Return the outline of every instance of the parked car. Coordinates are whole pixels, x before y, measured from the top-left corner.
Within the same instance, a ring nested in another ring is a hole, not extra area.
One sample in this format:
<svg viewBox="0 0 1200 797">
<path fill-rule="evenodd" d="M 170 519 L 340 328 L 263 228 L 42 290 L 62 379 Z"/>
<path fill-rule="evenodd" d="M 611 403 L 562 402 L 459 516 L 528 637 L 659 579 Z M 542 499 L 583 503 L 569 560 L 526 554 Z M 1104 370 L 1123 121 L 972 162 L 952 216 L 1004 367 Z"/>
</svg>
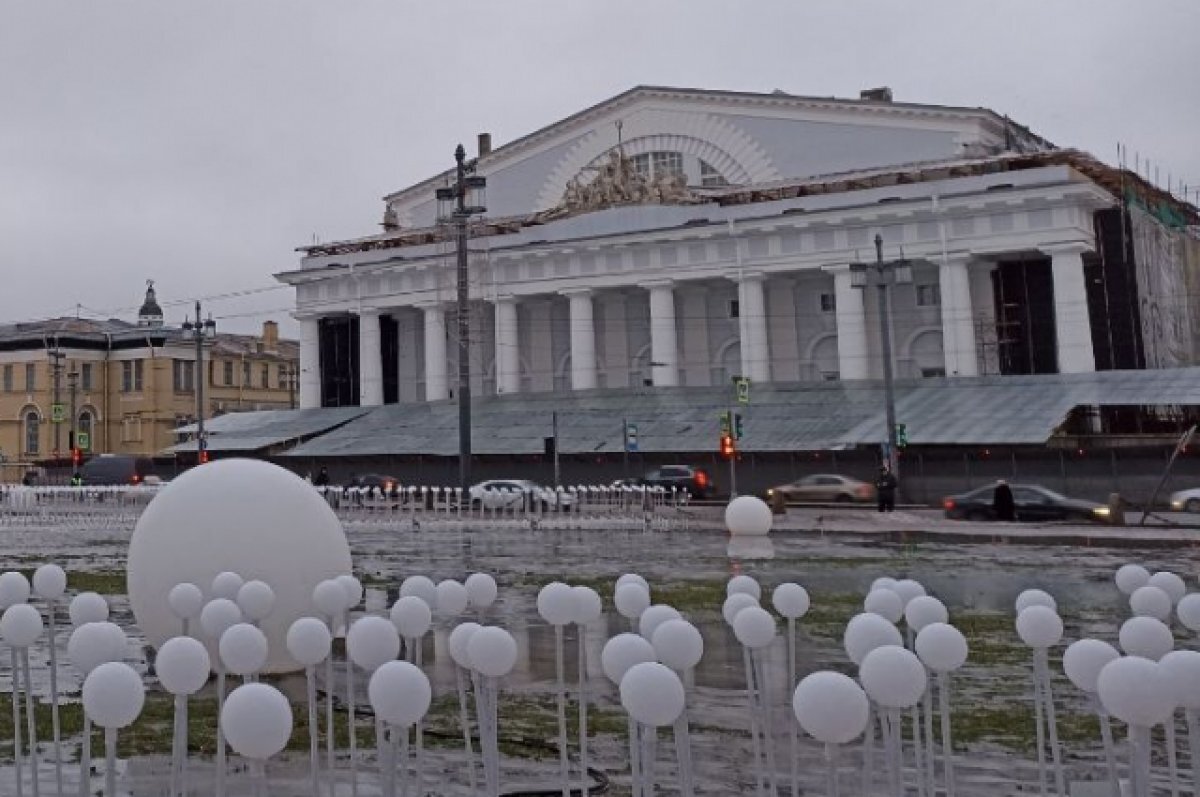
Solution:
<svg viewBox="0 0 1200 797">
<path fill-rule="evenodd" d="M 400 485 L 399 479 L 393 476 L 373 473 L 371 474 L 364 474 L 354 477 L 348 487 L 368 488 L 372 490 L 372 493 L 387 494 L 392 494 Z"/>
<path fill-rule="evenodd" d="M 831 502 L 838 503 L 861 502 L 873 502 L 875 498 L 875 489 L 873 485 L 847 476 L 835 474 L 818 474 L 804 477 L 790 483 L 772 487 L 767 492 L 768 501 L 779 493 L 788 501 L 799 502 Z"/>
<path fill-rule="evenodd" d="M 110 454 L 100 454 L 85 462 L 80 472 L 83 486 L 101 486 L 159 484 L 163 481 L 156 471 L 154 463 L 150 458 Z"/>
<path fill-rule="evenodd" d="M 715 487 L 708 473 L 703 469 L 685 465 L 665 465 L 649 472 L 638 481 L 642 485 L 653 487 L 662 487 L 669 491 L 673 488 L 680 490 L 693 498 L 702 499 L 711 497 L 715 492 Z"/>
<path fill-rule="evenodd" d="M 1200 513 L 1200 488 L 1192 488 L 1192 489 L 1180 491 L 1171 494 L 1169 502 L 1171 509 L 1175 511 L 1184 511 L 1192 513 Z"/>
<path fill-rule="evenodd" d="M 1064 520 L 1090 522 L 1105 522 L 1110 510 L 1100 503 L 1066 497 L 1040 485 L 1011 484 L 1017 520 L 1027 522 Z M 962 494 L 943 498 L 943 508 L 946 518 L 979 521 L 994 520 L 993 499 L 995 485 L 990 485 Z"/>
<path fill-rule="evenodd" d="M 573 505 L 574 499 L 568 493 L 561 493 L 528 480 L 488 480 L 475 485 L 469 488 L 469 498 L 472 508 L 497 509 L 511 509 L 526 506 L 526 500 L 531 501 L 531 506 L 537 506 L 538 502 L 544 511 L 555 509 L 567 509 Z"/>
</svg>

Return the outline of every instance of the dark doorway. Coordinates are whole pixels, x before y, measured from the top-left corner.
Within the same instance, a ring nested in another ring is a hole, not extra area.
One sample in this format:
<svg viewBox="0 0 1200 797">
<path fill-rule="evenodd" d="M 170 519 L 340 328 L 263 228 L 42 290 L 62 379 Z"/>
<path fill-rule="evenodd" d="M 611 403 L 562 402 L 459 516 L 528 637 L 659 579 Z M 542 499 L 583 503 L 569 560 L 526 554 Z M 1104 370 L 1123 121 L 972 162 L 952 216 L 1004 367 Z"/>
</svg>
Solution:
<svg viewBox="0 0 1200 797">
<path fill-rule="evenodd" d="M 1049 256 L 1031 256 L 999 263 L 992 276 L 997 324 L 999 369 L 1004 375 L 1019 374 L 1056 373 L 1058 369 L 1056 346 L 1053 281 Z"/>
<path fill-rule="evenodd" d="M 1097 240 L 1097 257 L 1088 269 L 1089 305 L 1097 370 L 1140 369 L 1145 367 L 1132 236 L 1128 226 L 1128 219 L 1123 208 L 1111 208 L 1099 211 L 1094 215 Z"/>
<path fill-rule="evenodd" d="M 399 345 L 399 325 L 397 319 L 390 315 L 381 315 L 380 320 L 380 340 L 382 363 L 382 395 L 384 404 L 393 404 L 399 401 L 398 367 Z"/>
<path fill-rule="evenodd" d="M 357 316 L 325 317 L 320 322 L 321 404 L 326 407 L 357 406 L 360 400 L 359 385 L 359 321 Z"/>
</svg>

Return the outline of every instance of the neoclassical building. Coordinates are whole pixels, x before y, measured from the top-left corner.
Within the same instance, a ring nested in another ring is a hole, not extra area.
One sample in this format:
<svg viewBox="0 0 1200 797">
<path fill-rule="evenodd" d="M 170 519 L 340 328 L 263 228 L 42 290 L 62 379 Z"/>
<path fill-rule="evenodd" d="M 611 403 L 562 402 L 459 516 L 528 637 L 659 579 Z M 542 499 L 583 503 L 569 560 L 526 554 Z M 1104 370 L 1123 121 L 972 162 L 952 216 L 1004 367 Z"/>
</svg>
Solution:
<svg viewBox="0 0 1200 797">
<path fill-rule="evenodd" d="M 476 171 L 487 178 L 487 214 L 472 223 L 470 243 L 470 352 L 473 395 L 726 384 L 734 374 L 776 383 L 874 379 L 882 376 L 879 300 L 888 295 L 895 374 L 901 379 L 1049 373 L 1190 365 L 1200 348 L 1195 299 L 1200 290 L 1196 210 L 1124 171 L 1076 150 L 1060 148 L 991 110 L 894 102 L 888 89 L 865 92 L 858 100 L 640 86 L 500 147 L 481 134 Z M 294 287 L 300 326 L 300 407 L 436 401 L 452 397 L 457 369 L 454 238 L 439 224 L 435 191 L 451 179 L 449 170 L 384 197 L 383 232 L 368 237 L 305 247 L 299 269 L 277 276 Z M 874 261 L 877 235 L 886 261 L 905 260 L 913 278 L 885 293 L 855 286 L 851 264 Z"/>
</svg>

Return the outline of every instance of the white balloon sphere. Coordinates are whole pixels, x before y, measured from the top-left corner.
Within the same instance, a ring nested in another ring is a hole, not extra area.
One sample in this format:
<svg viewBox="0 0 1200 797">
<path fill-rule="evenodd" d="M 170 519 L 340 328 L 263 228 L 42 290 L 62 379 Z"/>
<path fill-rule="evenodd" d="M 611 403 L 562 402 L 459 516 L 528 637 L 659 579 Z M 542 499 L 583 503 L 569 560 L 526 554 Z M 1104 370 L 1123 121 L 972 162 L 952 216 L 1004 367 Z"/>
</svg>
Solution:
<svg viewBox="0 0 1200 797">
<path fill-rule="evenodd" d="M 194 584 L 186 582 L 173 586 L 167 596 L 168 606 L 177 619 L 195 620 L 199 617 L 204 605 L 203 592 Z"/>
<path fill-rule="evenodd" d="M 234 751 L 250 759 L 264 760 L 279 753 L 285 748 L 293 730 L 293 718 L 290 705 L 286 697 L 276 688 L 262 683 L 249 683 L 236 688 L 226 697 L 221 711 L 220 722 L 226 740 Z"/>
<path fill-rule="evenodd" d="M 903 645 L 903 638 L 895 626 L 881 616 L 871 613 L 862 613 L 850 619 L 845 629 L 843 637 L 843 644 L 848 656 L 854 664 L 860 665 L 868 654 L 877 647 L 899 645 Z"/>
<path fill-rule="evenodd" d="M 1177 605 L 1176 610 L 1180 623 L 1193 632 L 1200 631 L 1200 593 L 1191 593 L 1184 596 Z"/>
<path fill-rule="evenodd" d="M 200 620 L 201 630 L 212 640 L 218 642 L 226 630 L 234 625 L 243 621 L 240 608 L 231 600 L 223 598 L 218 598 L 208 602 L 201 611 Z"/>
<path fill-rule="evenodd" d="M 918 581 L 911 579 L 902 579 L 895 582 L 891 587 L 900 596 L 906 607 L 909 602 L 916 598 L 926 595 L 926 591 L 923 585 Z"/>
<path fill-rule="evenodd" d="M 703 638 L 695 626 L 683 619 L 672 619 L 661 623 L 656 629 L 651 640 L 657 659 L 662 663 L 672 669 L 681 672 L 688 670 L 696 666 L 702 658 L 704 647 Z"/>
<path fill-rule="evenodd" d="M 636 664 L 655 661 L 655 651 L 651 643 L 638 634 L 623 633 L 610 638 L 603 648 L 601 655 L 601 664 L 604 674 L 615 684 L 619 685 L 627 671 Z"/>
<path fill-rule="evenodd" d="M 1147 582 L 1149 586 L 1155 586 L 1163 590 L 1170 598 L 1173 605 L 1183 598 L 1187 591 L 1186 585 L 1183 579 L 1175 573 L 1164 571 L 1153 573 Z"/>
<path fill-rule="evenodd" d="M 752 596 L 745 593 L 736 593 L 727 597 L 722 606 L 722 614 L 726 623 L 732 626 L 734 620 L 738 613 L 744 609 L 755 606 L 759 606 L 758 601 Z"/>
<path fill-rule="evenodd" d="M 801 727 L 818 741 L 835 744 L 846 744 L 861 735 L 866 727 L 869 714 L 869 703 L 866 693 L 854 680 L 843 674 L 830 671 L 813 672 L 801 680 L 794 691 L 792 704 L 794 713 Z"/>
<path fill-rule="evenodd" d="M 935 623 L 948 623 L 948 612 L 944 604 L 938 599 L 932 596 L 920 595 L 907 602 L 904 612 L 906 624 L 914 631 L 918 632 L 926 626 Z"/>
<path fill-rule="evenodd" d="M 246 582 L 239 588 L 236 598 L 236 602 L 247 620 L 254 622 L 259 622 L 268 617 L 273 609 L 275 598 L 273 589 L 267 584 L 260 580 L 251 580 Z"/>
<path fill-rule="evenodd" d="M 435 583 L 425 575 L 414 575 L 403 580 L 400 587 L 399 594 L 400 598 L 409 597 L 417 597 L 424 601 L 430 608 L 436 605 L 437 597 L 437 591 Z"/>
<path fill-rule="evenodd" d="M 103 644 L 109 661 L 120 661 L 125 657 L 128 647 L 128 640 L 124 631 L 115 623 L 105 621 L 94 624 L 99 627 L 104 640 Z"/>
<path fill-rule="evenodd" d="M 631 573 L 626 573 L 619 577 L 615 582 L 614 591 L 627 583 L 633 583 L 638 584 L 648 592 L 650 591 L 650 586 L 646 579 L 639 574 Z"/>
<path fill-rule="evenodd" d="M 769 534 L 773 521 L 773 517 L 770 507 L 762 500 L 753 496 L 740 496 L 730 501 L 725 510 L 725 524 L 731 535 L 736 536 L 763 536 Z"/>
<path fill-rule="evenodd" d="M 618 612 L 624 617 L 631 620 L 638 619 L 641 615 L 650 605 L 650 594 L 647 588 L 638 583 L 627 583 L 616 587 L 614 594 L 614 605 Z"/>
<path fill-rule="evenodd" d="M 26 602 L 8 607 L 0 617 L 0 635 L 7 644 L 16 648 L 27 648 L 36 642 L 41 635 L 43 628 L 43 624 L 40 612 Z"/>
<path fill-rule="evenodd" d="M 810 607 L 810 597 L 804 587 L 795 583 L 784 583 L 777 586 L 772 594 L 772 602 L 777 612 L 786 619 L 799 619 L 807 613 Z"/>
<path fill-rule="evenodd" d="M 619 690 L 622 705 L 630 716 L 643 725 L 660 727 L 673 724 L 683 712 L 685 701 L 684 688 L 677 674 L 667 667 L 656 662 L 641 662 L 630 667 L 621 680 Z"/>
<path fill-rule="evenodd" d="M 872 590 L 866 597 L 863 605 L 864 611 L 878 615 L 893 623 L 897 623 L 904 617 L 905 609 L 900 596 L 893 590 L 884 588 Z"/>
<path fill-rule="evenodd" d="M 463 582 L 468 592 L 470 606 L 480 610 L 490 607 L 496 600 L 498 593 L 497 584 L 491 575 L 484 573 L 473 573 Z"/>
<path fill-rule="evenodd" d="M 221 659 L 227 671 L 237 675 L 249 675 L 259 672 L 265 664 L 268 656 L 268 643 L 265 634 L 258 628 L 247 623 L 238 623 L 229 627 L 220 637 L 218 648 Z"/>
<path fill-rule="evenodd" d="M 403 661 L 388 661 L 375 670 L 369 681 L 368 696 L 375 713 L 385 721 L 401 728 L 408 728 L 424 718 L 431 704 L 432 692 L 428 676 L 414 665 Z"/>
<path fill-rule="evenodd" d="M 346 637 L 347 654 L 354 664 L 371 673 L 384 664 L 397 659 L 400 651 L 401 641 L 396 626 L 388 620 L 378 616 L 366 616 L 357 620 L 352 624 Z"/>
<path fill-rule="evenodd" d="M 55 564 L 46 564 L 37 568 L 33 575 L 32 583 L 33 591 L 42 599 L 48 601 L 58 600 L 64 594 L 67 584 L 67 578 L 64 569 Z"/>
<path fill-rule="evenodd" d="M 479 624 L 472 622 L 466 622 L 458 625 L 451 631 L 447 643 L 451 657 L 458 666 L 467 669 L 472 668 L 467 647 L 471 635 L 481 628 Z"/>
<path fill-rule="evenodd" d="M 414 639 L 422 637 L 428 632 L 432 624 L 432 614 L 429 606 L 421 597 L 410 595 L 398 599 L 390 611 L 390 619 L 399 635 L 405 639 Z"/>
<path fill-rule="evenodd" d="M 289 653 L 296 662 L 305 667 L 316 665 L 326 659 L 331 652 L 332 636 L 325 622 L 313 617 L 302 617 L 293 622 L 286 636 L 286 643 Z"/>
<path fill-rule="evenodd" d="M 760 584 L 752 577 L 743 574 L 732 577 L 727 583 L 726 590 L 726 596 L 740 593 L 744 593 L 752 596 L 756 601 L 760 601 L 762 592 Z"/>
<path fill-rule="evenodd" d="M 879 589 L 894 589 L 897 582 L 897 580 L 891 577 L 885 576 L 874 579 L 867 593 Z"/>
<path fill-rule="evenodd" d="M 1165 622 L 1169 620 L 1172 609 L 1172 601 L 1167 592 L 1157 586 L 1149 584 L 1138 588 L 1129 596 L 1130 611 L 1136 616 L 1150 617 Z"/>
<path fill-rule="evenodd" d="M 181 636 L 170 639 L 159 648 L 154 661 L 155 670 L 164 689 L 174 695 L 192 695 L 201 689 L 207 682 L 212 667 L 207 650 L 203 644 L 194 638 Z"/>
<path fill-rule="evenodd" d="M 334 579 L 343 590 L 345 597 L 344 607 L 347 610 L 357 607 L 362 600 L 364 592 L 363 587 L 359 579 L 352 575 L 347 573 L 337 575 Z"/>
<path fill-rule="evenodd" d="M 735 636 L 743 646 L 753 649 L 759 649 L 768 646 L 774 638 L 776 630 L 774 619 L 770 613 L 758 606 L 752 606 L 739 611 L 734 619 L 733 628 Z"/>
<path fill-rule="evenodd" d="M 1200 709 L 1200 652 L 1189 650 L 1175 650 L 1168 653 L 1158 662 L 1160 671 L 1166 679 L 1175 702 L 1184 708 L 1190 710 Z"/>
<path fill-rule="evenodd" d="M 1037 605 L 1045 606 L 1057 612 L 1057 604 L 1055 599 L 1048 593 L 1039 589 L 1028 589 L 1021 592 L 1017 597 L 1015 601 L 1015 610 L 1017 614 L 1030 606 Z"/>
<path fill-rule="evenodd" d="M 235 601 L 239 590 L 244 583 L 244 579 L 239 573 L 232 571 L 222 571 L 213 578 L 210 591 L 213 598 L 222 598 Z"/>
<path fill-rule="evenodd" d="M 346 593 L 344 588 L 333 578 L 320 581 L 312 590 L 312 603 L 321 614 L 329 618 L 339 617 L 345 610 Z"/>
<path fill-rule="evenodd" d="M 1148 659 L 1137 656 L 1125 656 L 1112 661 L 1103 667 L 1097 679 L 1097 693 L 1103 706 L 1109 714 L 1130 725 L 1140 727 L 1150 727 L 1165 722 L 1176 707 L 1170 684 L 1157 663 Z"/>
<path fill-rule="evenodd" d="M 108 619 L 109 609 L 107 601 L 101 596 L 94 592 L 84 592 L 76 595 L 69 605 L 69 615 L 72 625 L 77 627 L 88 623 L 103 622 Z"/>
<path fill-rule="evenodd" d="M 0 574 L 0 609 L 5 609 L 13 605 L 28 602 L 31 592 L 30 583 L 23 574 L 17 571 L 8 571 Z"/>
<path fill-rule="evenodd" d="M 564 626 L 572 622 L 575 614 L 575 598 L 571 587 L 561 582 L 552 582 L 542 587 L 537 596 L 536 603 L 538 612 L 544 621 L 553 626 Z"/>
<path fill-rule="evenodd" d="M 439 582 L 436 586 L 436 608 L 438 615 L 447 618 L 454 618 L 459 616 L 466 610 L 469 603 L 469 595 L 465 586 L 456 580 L 448 579 Z"/>
<path fill-rule="evenodd" d="M 1063 624 L 1061 619 L 1055 611 L 1047 607 L 1035 605 L 1024 610 L 1016 618 L 1016 628 L 1018 635 L 1027 646 L 1036 649 L 1047 649 L 1058 643 L 1061 639 L 1063 631 Z"/>
<path fill-rule="evenodd" d="M 866 692 L 876 703 L 887 708 L 902 709 L 913 707 L 921 698 L 927 685 L 927 676 L 924 666 L 915 654 L 899 646 L 886 645 L 869 652 L 860 665 L 860 679 Z"/>
<path fill-rule="evenodd" d="M 135 721 L 144 706 L 145 694 L 141 676 L 125 663 L 109 661 L 98 665 L 86 676 L 82 689 L 82 702 L 86 713 L 93 723 L 105 729 L 117 729 L 126 727 Z"/>
<path fill-rule="evenodd" d="M 1163 622 L 1151 617 L 1139 616 L 1125 621 L 1119 630 L 1118 641 L 1121 648 L 1127 655 L 1137 656 L 1155 661 L 1159 660 L 1174 648 L 1174 641 L 1171 631 Z"/>
<path fill-rule="evenodd" d="M 682 618 L 680 613 L 672 607 L 664 604 L 655 604 L 640 615 L 638 629 L 640 634 L 647 640 L 651 640 L 655 631 L 659 625 L 669 620 Z"/>
<path fill-rule="evenodd" d="M 518 652 L 516 642 L 510 634 L 503 629 L 495 627 L 481 627 L 470 636 L 467 643 L 467 650 L 473 669 L 488 677 L 502 677 L 510 673 L 516 663 Z"/>
<path fill-rule="evenodd" d="M 107 630 L 102 627 L 103 623 L 87 623 L 74 628 L 68 640 L 67 651 L 68 657 L 78 672 L 85 676 L 102 663 L 114 660 Z"/>
<path fill-rule="evenodd" d="M 917 634 L 914 645 L 915 651 L 926 667 L 935 672 L 951 672 L 958 669 L 966 662 L 968 654 L 968 643 L 960 631 L 949 624 L 938 622 L 925 625 Z"/>
<path fill-rule="evenodd" d="M 221 459 L 184 472 L 161 489 L 140 516 L 130 542 L 127 570 L 129 598 L 137 625 L 154 648 L 179 632 L 179 621 L 165 600 L 171 588 L 179 583 L 210 584 L 218 572 L 235 572 L 271 585 L 276 595 L 273 610 L 260 626 L 268 638 L 270 653 L 265 672 L 284 672 L 298 668 L 283 643 L 289 626 L 298 618 L 312 614 L 312 591 L 320 581 L 351 570 L 350 552 L 342 526 L 325 499 L 302 478 L 278 466 L 259 460 Z M 210 658 L 216 659 L 215 639 L 209 643 Z"/>
<path fill-rule="evenodd" d="M 1141 565 L 1133 564 L 1126 564 L 1119 568 L 1115 575 L 1115 581 L 1119 591 L 1130 596 L 1136 588 L 1146 585 L 1150 578 L 1150 572 Z"/>
<path fill-rule="evenodd" d="M 580 625 L 586 625 L 599 619 L 603 612 L 603 603 L 598 593 L 592 588 L 585 586 L 574 586 L 572 590 L 574 601 L 574 607 L 573 622 Z"/>
<path fill-rule="evenodd" d="M 1096 692 L 1099 673 L 1110 661 L 1120 657 L 1120 653 L 1111 645 L 1098 639 L 1081 639 L 1068 646 L 1063 655 L 1063 669 L 1069 680 L 1081 691 L 1091 694 Z"/>
</svg>

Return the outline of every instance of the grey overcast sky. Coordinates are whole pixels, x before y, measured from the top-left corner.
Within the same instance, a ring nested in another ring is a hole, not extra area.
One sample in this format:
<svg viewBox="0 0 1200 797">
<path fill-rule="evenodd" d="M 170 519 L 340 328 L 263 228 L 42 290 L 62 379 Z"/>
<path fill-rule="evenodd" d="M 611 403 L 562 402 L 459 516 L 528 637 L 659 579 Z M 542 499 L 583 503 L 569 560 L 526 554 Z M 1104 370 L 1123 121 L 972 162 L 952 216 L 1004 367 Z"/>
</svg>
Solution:
<svg viewBox="0 0 1200 797">
<path fill-rule="evenodd" d="M 235 0 L 0 1 L 0 323 L 82 312 L 132 316 L 147 278 L 155 278 L 170 324 L 180 321 L 192 298 L 268 289 L 208 303 L 226 330 L 253 330 L 264 317 L 284 320 L 293 296 L 270 276 L 297 266 L 296 245 L 376 233 L 384 195 L 448 166 L 455 144 L 490 130 L 497 146 L 639 83 L 856 98 L 859 89 L 888 84 L 902 101 L 988 107 L 1010 116 L 1060 145 L 1079 146 L 1112 163 L 1118 140 L 1159 166 L 1160 174 L 1200 187 L 1200 0 L 913 0 L 639 0 L 567 1 Z"/>
</svg>

